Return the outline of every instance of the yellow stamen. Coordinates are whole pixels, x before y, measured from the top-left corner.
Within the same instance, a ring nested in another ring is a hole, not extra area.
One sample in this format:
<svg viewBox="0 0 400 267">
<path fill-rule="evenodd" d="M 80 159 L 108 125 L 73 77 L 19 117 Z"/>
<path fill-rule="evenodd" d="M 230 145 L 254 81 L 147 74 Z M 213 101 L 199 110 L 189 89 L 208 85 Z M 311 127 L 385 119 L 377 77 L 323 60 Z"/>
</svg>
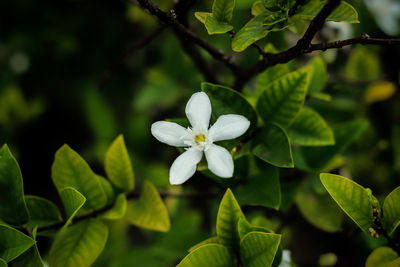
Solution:
<svg viewBox="0 0 400 267">
<path fill-rule="evenodd" d="M 200 142 L 204 142 L 205 140 L 205 136 L 201 134 L 197 135 L 196 135 L 195 139 L 196 143 Z"/>
</svg>

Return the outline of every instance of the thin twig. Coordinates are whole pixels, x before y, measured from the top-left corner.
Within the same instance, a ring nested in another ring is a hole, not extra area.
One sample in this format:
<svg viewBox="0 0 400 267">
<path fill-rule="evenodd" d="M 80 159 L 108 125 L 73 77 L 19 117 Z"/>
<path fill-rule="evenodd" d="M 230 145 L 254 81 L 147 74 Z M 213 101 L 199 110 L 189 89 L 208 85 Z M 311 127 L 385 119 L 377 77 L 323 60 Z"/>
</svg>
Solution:
<svg viewBox="0 0 400 267">
<path fill-rule="evenodd" d="M 376 229 L 371 228 L 369 229 L 371 233 L 372 236 L 375 237 L 383 236 L 388 242 L 390 247 L 394 250 L 400 255 L 400 243 L 397 242 L 391 238 L 384 228 L 380 220 L 379 219 L 379 211 L 378 206 L 377 208 L 375 204 L 373 204 L 373 220 L 376 227 Z"/>
<path fill-rule="evenodd" d="M 293 6 L 291 8 L 288 13 L 288 14 L 290 17 L 294 15 L 295 15 L 295 12 L 296 14 L 298 8 L 305 3 L 305 0 L 297 0 Z"/>
</svg>

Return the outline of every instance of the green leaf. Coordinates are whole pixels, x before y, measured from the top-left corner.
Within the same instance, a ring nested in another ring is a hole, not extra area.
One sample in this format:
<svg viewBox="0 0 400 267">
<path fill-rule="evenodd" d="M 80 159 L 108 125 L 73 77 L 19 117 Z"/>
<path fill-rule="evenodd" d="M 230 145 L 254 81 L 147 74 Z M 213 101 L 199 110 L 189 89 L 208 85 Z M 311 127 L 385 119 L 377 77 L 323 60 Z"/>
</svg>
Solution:
<svg viewBox="0 0 400 267">
<path fill-rule="evenodd" d="M 254 147 L 252 151 L 254 155 L 272 165 L 279 167 L 284 167 L 291 168 L 294 166 L 292 156 L 291 149 L 288 137 L 284 129 L 278 125 L 274 123 L 268 123 L 257 136 L 254 141 Z"/>
<path fill-rule="evenodd" d="M 29 220 L 25 227 L 30 228 L 47 226 L 62 221 L 61 215 L 56 205 L 50 201 L 44 198 L 36 196 L 25 196 L 25 200 L 27 205 L 29 216 Z"/>
<path fill-rule="evenodd" d="M 234 192 L 237 197 L 238 201 L 243 205 L 258 205 L 279 209 L 281 201 L 281 192 L 279 180 L 279 173 L 278 168 L 272 166 L 263 162 L 260 163 L 262 164 L 258 164 L 258 170 L 256 174 L 250 176 L 246 182 L 235 188 Z"/>
<path fill-rule="evenodd" d="M 359 23 L 358 18 L 358 14 L 354 7 L 344 1 L 341 1 L 340 5 L 328 16 L 327 21 L 345 22 L 352 23 Z M 299 7 L 297 11 L 295 16 L 307 20 L 312 20 L 320 11 L 327 2 L 326 0 L 311 0 L 306 4 Z"/>
<path fill-rule="evenodd" d="M 325 63 L 321 56 L 316 56 L 309 62 L 308 67 L 311 71 L 310 84 L 309 83 L 308 93 L 310 93 L 321 92 L 324 88 L 326 84 L 328 75 L 327 72 L 327 68 Z"/>
<path fill-rule="evenodd" d="M 205 267 L 203 266 L 212 267 L 230 267 L 235 266 L 234 262 L 231 255 L 226 247 L 218 244 L 207 244 L 194 250 L 181 261 L 176 267 Z"/>
<path fill-rule="evenodd" d="M 80 209 L 82 208 L 86 201 L 86 199 L 80 192 L 75 189 L 71 187 L 67 187 L 63 189 L 62 189 L 60 193 L 60 196 L 64 206 L 67 219 L 65 226 L 68 226 L 72 221 L 72 220 Z"/>
<path fill-rule="evenodd" d="M 234 7 L 235 7 L 235 0 L 214 0 L 212 8 L 212 13 L 214 18 L 219 21 L 224 22 L 228 22 L 232 19 Z"/>
<path fill-rule="evenodd" d="M 228 22 L 223 22 L 218 20 L 213 16 L 207 16 L 205 19 L 205 23 L 204 23 L 207 30 L 208 34 L 212 35 L 215 34 L 222 34 L 230 31 L 233 30 L 233 26 L 227 23 Z"/>
<path fill-rule="evenodd" d="M 21 225 L 25 223 L 29 220 L 29 216 L 24 198 L 23 184 L 22 175 L 18 163 L 12 154 L 7 145 L 3 145 L 3 146 L 0 150 L 0 203 L 2 203 L 0 206 L 0 218 L 6 222 L 12 225 Z"/>
<path fill-rule="evenodd" d="M 103 222 L 93 219 L 83 221 L 70 227 L 65 229 L 65 231 L 60 231 L 54 241 L 50 250 L 48 259 L 50 267 L 61 267 L 78 266 L 83 267 L 90 266 L 100 254 L 104 248 L 108 237 L 108 227 Z"/>
<path fill-rule="evenodd" d="M 40 255 L 36 244 L 35 244 L 31 247 L 21 255 L 12 262 L 12 266 L 31 267 L 44 267 L 44 264 L 42 259 Z"/>
<path fill-rule="evenodd" d="M 204 240 L 201 242 L 190 248 L 188 251 L 191 252 L 200 247 L 207 244 L 219 244 L 219 240 L 217 236 L 213 237 L 211 237 L 205 240 Z"/>
<path fill-rule="evenodd" d="M 232 47 L 233 51 L 240 52 L 244 51 L 246 48 L 255 42 L 266 37 L 270 32 L 279 31 L 283 30 L 289 26 L 288 21 L 285 17 L 276 17 L 268 12 L 265 12 L 260 14 L 252 19 L 245 25 L 236 34 L 232 41 Z"/>
<path fill-rule="evenodd" d="M 59 193 L 64 187 L 73 187 L 83 195 L 85 196 L 87 200 L 84 208 L 91 209 L 95 209 L 103 207 L 107 202 L 107 196 L 95 173 L 91 169 L 89 166 L 81 156 L 67 145 L 63 145 L 56 153 L 54 162 L 52 168 L 52 179 Z"/>
<path fill-rule="evenodd" d="M 102 218 L 112 220 L 120 219 L 124 217 L 126 212 L 127 204 L 127 200 L 125 195 L 123 194 L 119 194 L 116 199 L 114 206 L 109 210 L 101 216 Z"/>
<path fill-rule="evenodd" d="M 264 5 L 263 1 L 259 0 L 261 1 L 257 1 L 253 3 L 251 10 L 251 14 L 256 17 L 257 16 L 265 12 L 268 12 Z"/>
<path fill-rule="evenodd" d="M 134 187 L 134 176 L 132 167 L 129 155 L 122 135 L 119 135 L 111 145 L 106 153 L 105 162 L 105 169 L 108 177 L 113 184 L 117 187 L 127 192 L 132 191 Z"/>
<path fill-rule="evenodd" d="M 331 129 L 324 120 L 317 112 L 312 109 L 308 107 L 304 106 L 300 111 L 293 122 L 290 126 L 287 132 L 291 143 L 299 145 L 308 146 L 321 146 L 334 145 L 335 141 L 333 133 Z"/>
<path fill-rule="evenodd" d="M 381 68 L 379 59 L 371 50 L 364 47 L 357 47 L 352 51 L 348 60 L 345 67 L 345 73 L 348 78 L 353 81 L 359 81 L 374 80 L 378 79 L 381 75 Z"/>
<path fill-rule="evenodd" d="M 3 259 L 0 258 L 0 267 L 7 267 L 8 266 L 7 262 Z"/>
<path fill-rule="evenodd" d="M 100 175 L 96 175 L 98 180 L 106 195 L 107 199 L 107 204 L 112 202 L 113 200 L 114 202 L 115 194 L 113 187 L 109 181 L 110 180 L 108 180 Z"/>
<path fill-rule="evenodd" d="M 137 226 L 148 229 L 165 232 L 170 230 L 170 222 L 167 209 L 157 190 L 150 182 L 146 181 L 143 186 L 142 193 L 139 199 L 128 203 L 127 214 L 127 220 L 131 223 Z"/>
<path fill-rule="evenodd" d="M 217 216 L 216 232 L 220 243 L 221 244 L 227 247 L 231 250 L 237 250 L 239 243 L 239 235 L 237 229 L 238 222 L 240 218 L 244 218 L 244 215 L 231 190 L 228 188 L 222 199 L 219 208 Z"/>
<path fill-rule="evenodd" d="M 398 257 L 398 258 L 392 261 L 388 264 L 388 267 L 399 267 L 400 265 L 400 257 Z"/>
<path fill-rule="evenodd" d="M 248 101 L 244 98 L 242 94 L 238 93 L 238 92 L 226 87 L 209 83 L 203 82 L 201 86 L 202 91 L 206 93 L 210 98 L 211 103 L 212 107 L 212 114 L 215 119 L 221 115 L 228 114 L 237 114 L 245 116 L 251 123 L 250 127 L 256 127 L 257 123 L 257 115 L 255 111 Z"/>
<path fill-rule="evenodd" d="M 36 243 L 33 239 L 26 235 L 9 226 L 0 224 L 0 258 L 4 259 L 7 263 L 11 261 L 19 256 Z"/>
<path fill-rule="evenodd" d="M 251 232 L 259 232 L 270 233 L 271 231 L 263 227 L 258 226 L 254 226 L 247 221 L 247 220 L 243 218 L 239 218 L 238 227 L 238 231 L 240 239 L 241 239 L 246 235 Z"/>
<path fill-rule="evenodd" d="M 389 267 L 391 262 L 395 260 L 399 257 L 397 253 L 391 248 L 387 247 L 382 247 L 375 249 L 368 257 L 365 264 L 365 267 Z"/>
<path fill-rule="evenodd" d="M 201 23 L 205 24 L 205 22 L 206 18 L 212 16 L 212 13 L 206 12 L 195 12 L 195 16 L 197 20 L 198 19 Z"/>
<path fill-rule="evenodd" d="M 383 215 L 385 228 L 384 228 L 387 233 L 390 234 L 399 226 L 400 222 L 400 205 L 399 207 L 400 199 L 400 186 L 399 186 L 390 193 L 386 198 L 383 205 Z"/>
<path fill-rule="evenodd" d="M 373 227 L 373 220 L 372 199 L 366 189 L 360 185 L 349 179 L 341 176 L 326 173 L 322 173 L 320 176 L 321 181 L 328 192 L 331 196 L 344 211 L 365 233 L 370 234 L 369 228 Z"/>
<path fill-rule="evenodd" d="M 257 105 L 257 109 L 264 122 L 275 122 L 284 128 L 288 127 L 300 110 L 303 105 L 307 88 L 309 83 L 309 74 L 304 70 L 299 70 L 290 73 L 273 82 L 264 90 L 259 99 Z"/>
<path fill-rule="evenodd" d="M 271 267 L 278 249 L 281 237 L 281 235 L 268 233 L 258 232 L 250 232 L 241 239 L 240 244 L 240 253 L 243 264 L 246 267 Z"/>
</svg>

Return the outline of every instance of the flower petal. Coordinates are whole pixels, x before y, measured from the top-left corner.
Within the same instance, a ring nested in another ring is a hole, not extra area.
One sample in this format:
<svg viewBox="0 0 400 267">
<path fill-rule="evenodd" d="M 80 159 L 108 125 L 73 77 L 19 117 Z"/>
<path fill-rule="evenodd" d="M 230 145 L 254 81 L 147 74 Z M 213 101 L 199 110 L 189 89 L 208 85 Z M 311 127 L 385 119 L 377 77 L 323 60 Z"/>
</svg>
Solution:
<svg viewBox="0 0 400 267">
<path fill-rule="evenodd" d="M 188 180 L 195 173 L 197 165 L 200 161 L 202 157 L 203 152 L 199 150 L 193 149 L 189 149 L 180 155 L 173 163 L 170 169 L 169 177 L 171 185 L 176 185 L 181 184 Z"/>
<path fill-rule="evenodd" d="M 183 127 L 175 123 L 171 122 L 161 121 L 156 121 L 158 122 L 153 123 L 151 127 L 151 132 L 154 137 L 161 142 L 162 142 L 169 145 L 179 147 L 186 146 L 183 141 L 182 137 L 187 135 L 188 134 L 187 130 Z"/>
<path fill-rule="evenodd" d="M 205 130 L 209 129 L 208 128 L 211 115 L 211 105 L 208 95 L 203 92 L 197 92 L 192 95 L 188 102 L 186 106 L 185 113 L 191 124 L 193 128 L 199 128 Z"/>
<path fill-rule="evenodd" d="M 207 160 L 209 170 L 218 176 L 219 176 L 223 178 L 229 178 L 233 176 L 234 166 L 232 157 L 228 151 L 224 148 L 220 146 L 213 144 L 211 144 L 209 148 L 205 151 L 205 155 Z"/>
<path fill-rule="evenodd" d="M 212 126 L 209 131 L 209 136 L 214 142 L 217 141 L 232 139 L 240 136 L 246 132 L 250 125 L 249 120 L 245 117 L 241 115 L 231 114 L 227 115 L 223 115 L 218 118 L 216 122 Z"/>
</svg>

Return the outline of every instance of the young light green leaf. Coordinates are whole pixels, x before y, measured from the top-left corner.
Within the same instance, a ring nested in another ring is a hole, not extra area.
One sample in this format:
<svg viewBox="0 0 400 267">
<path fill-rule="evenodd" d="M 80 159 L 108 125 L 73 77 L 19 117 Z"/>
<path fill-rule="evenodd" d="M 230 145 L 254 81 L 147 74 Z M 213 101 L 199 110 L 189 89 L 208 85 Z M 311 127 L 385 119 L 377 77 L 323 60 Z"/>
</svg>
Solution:
<svg viewBox="0 0 400 267">
<path fill-rule="evenodd" d="M 259 0 L 259 1 L 254 2 L 251 9 L 251 14 L 255 17 L 265 12 L 269 12 L 268 11 L 265 7 L 263 1 Z"/>
<path fill-rule="evenodd" d="M 227 23 L 228 22 L 223 22 L 218 20 L 213 16 L 208 16 L 205 18 L 205 22 L 204 24 L 206 28 L 209 35 L 218 34 L 222 34 L 230 31 L 233 30 L 233 26 Z"/>
<path fill-rule="evenodd" d="M 117 187 L 127 192 L 132 191 L 134 187 L 134 176 L 132 167 L 128 152 L 122 135 L 119 135 L 111 145 L 106 153 L 105 162 L 105 169 L 108 177 L 113 184 Z"/>
<path fill-rule="evenodd" d="M 328 16 L 327 21 L 345 22 L 352 23 L 359 23 L 358 18 L 358 14 L 354 7 L 344 1 L 341 1 L 340 5 Z M 327 0 L 312 0 L 307 2 L 307 4 L 300 6 L 296 12 L 295 16 L 307 20 L 312 20 L 320 11 L 327 2 Z"/>
<path fill-rule="evenodd" d="M 240 244 L 240 253 L 242 261 L 245 267 L 271 267 L 273 262 L 279 246 L 281 235 L 261 232 L 250 232 L 241 239 Z"/>
<path fill-rule="evenodd" d="M 198 19 L 201 23 L 205 24 L 205 22 L 206 18 L 212 16 L 212 13 L 206 12 L 195 12 L 195 16 L 197 20 Z"/>
<path fill-rule="evenodd" d="M 232 50 L 237 52 L 241 52 L 245 50 L 249 46 L 255 42 L 266 37 L 270 32 L 279 31 L 283 30 L 289 26 L 288 21 L 285 17 L 275 17 L 269 13 L 265 12 L 260 14 L 252 19 L 238 31 L 232 41 Z M 265 24 L 267 20 L 268 24 Z"/>
<path fill-rule="evenodd" d="M 400 205 L 399 207 L 400 199 L 400 186 L 399 186 L 390 193 L 386 198 L 383 205 L 383 213 L 384 223 L 385 227 L 384 228 L 387 233 L 390 234 L 399 226 L 400 222 Z"/>
<path fill-rule="evenodd" d="M 289 140 L 285 130 L 278 125 L 274 123 L 269 123 L 265 125 L 265 126 L 255 139 L 254 141 L 254 147 L 252 151 L 254 155 L 270 164 L 278 167 L 282 167 L 291 168 L 294 166 L 293 161 Z"/>
<path fill-rule="evenodd" d="M 328 192 L 331 196 L 348 216 L 362 229 L 365 233 L 370 234 L 369 228 L 373 227 L 373 221 L 372 198 L 370 197 L 368 192 L 365 188 L 351 180 L 342 176 L 325 173 L 322 173 L 320 176 L 321 181 Z"/>
<path fill-rule="evenodd" d="M 264 122 L 275 122 L 284 128 L 288 127 L 300 110 L 303 105 L 307 88 L 309 83 L 309 74 L 304 70 L 299 70 L 290 73 L 284 76 L 270 84 L 261 95 L 257 104 L 257 109 Z"/>
<path fill-rule="evenodd" d="M 133 224 L 143 228 L 164 232 L 169 231 L 170 227 L 170 222 L 167 209 L 157 190 L 150 182 L 146 181 L 143 186 L 142 193 L 139 199 L 128 203 L 127 213 L 126 216 L 128 221 Z"/>
<path fill-rule="evenodd" d="M 52 179 L 59 193 L 66 187 L 70 187 L 74 188 L 82 194 L 87 200 L 85 204 L 85 208 L 90 209 L 95 209 L 103 207 L 107 202 L 107 197 L 96 175 L 81 156 L 67 145 L 63 145 L 56 153 L 54 162 L 52 166 Z"/>
<path fill-rule="evenodd" d="M 24 197 L 23 184 L 22 175 L 18 163 L 12 154 L 7 145 L 3 145 L 3 146 L 0 150 L 0 203 L 4 203 L 0 207 L 0 218 L 6 222 L 12 225 L 21 225 L 25 223 L 29 220 L 29 217 Z"/>
<path fill-rule="evenodd" d="M 4 259 L 6 262 L 10 262 L 19 256 L 36 243 L 33 239 L 26 235 L 9 226 L 0 224 L 0 258 Z"/>
<path fill-rule="evenodd" d="M 238 231 L 240 239 L 241 239 L 246 235 L 251 232 L 259 232 L 270 233 L 271 231 L 263 227 L 255 226 L 254 226 L 248 222 L 245 218 L 239 218 L 238 227 Z"/>
<path fill-rule="evenodd" d="M 189 252 L 189 253 L 202 246 L 208 244 L 219 244 L 219 241 L 217 236 L 213 237 L 211 237 L 205 240 L 204 240 L 201 242 L 192 247 L 188 250 Z"/>
<path fill-rule="evenodd" d="M 346 64 L 345 69 L 345 73 L 348 78 L 353 81 L 357 81 L 374 80 L 378 79 L 381 75 L 381 68 L 379 58 L 371 51 L 364 47 L 356 47 L 352 52 Z"/>
<path fill-rule="evenodd" d="M 117 197 L 114 205 L 112 209 L 109 210 L 101 216 L 103 219 L 114 220 L 123 218 L 125 216 L 127 205 L 127 200 L 125 195 L 121 193 Z"/>
<path fill-rule="evenodd" d="M 82 208 L 86 201 L 86 199 L 80 192 L 75 189 L 71 187 L 67 187 L 63 189 L 62 189 L 60 193 L 61 200 L 62 200 L 65 211 L 67 218 L 67 220 L 64 227 L 68 226 L 72 221 L 72 220 L 80 209 Z"/>
<path fill-rule="evenodd" d="M 30 228 L 47 226 L 62 221 L 61 215 L 56 205 L 50 201 L 44 198 L 36 196 L 25 196 L 25 200 L 27 205 L 29 216 L 29 220 L 25 227 Z"/>
<path fill-rule="evenodd" d="M 397 259 L 399 256 L 392 248 L 386 247 L 380 247 L 376 249 L 368 256 L 368 257 L 365 264 L 365 267 L 389 267 L 391 262 Z"/>
<path fill-rule="evenodd" d="M 231 190 L 228 188 L 222 199 L 219 208 L 217 216 L 216 232 L 220 243 L 221 244 L 227 247 L 231 250 L 234 251 L 238 249 L 239 241 L 239 237 L 237 229 L 239 218 L 244 218 L 244 215 L 241 210 L 240 206 L 236 200 Z"/>
<path fill-rule="evenodd" d="M 308 90 L 308 93 L 321 92 L 324 88 L 326 84 L 327 78 L 327 68 L 325 63 L 321 56 L 316 56 L 309 62 L 308 66 L 311 70 L 312 73 L 310 78 L 310 82 Z"/>
<path fill-rule="evenodd" d="M 333 133 L 331 129 L 324 120 L 317 112 L 312 109 L 308 107 L 304 106 L 300 111 L 293 122 L 290 126 L 287 132 L 291 143 L 299 145 L 308 146 L 321 146 L 334 145 L 335 141 Z"/>
<path fill-rule="evenodd" d="M 108 180 L 100 175 L 96 175 L 99 182 L 105 193 L 107 197 L 107 204 L 111 203 L 113 200 L 114 202 L 115 194 L 113 187 L 109 181 L 110 180 Z"/>
<path fill-rule="evenodd" d="M 108 237 L 108 227 L 103 222 L 93 219 L 82 221 L 58 233 L 50 250 L 48 260 L 51 267 L 60 267 L 79 266 L 83 267 L 90 266 L 100 254 L 104 248 Z"/>
<path fill-rule="evenodd" d="M 225 246 L 217 244 L 206 244 L 194 250 L 181 261 L 176 267 L 205 267 L 203 266 L 212 267 L 230 267 L 235 266 L 233 259 L 228 250 Z"/>
<path fill-rule="evenodd" d="M 232 19 L 234 7 L 235 7 L 235 0 L 214 0 L 212 8 L 212 13 L 214 18 L 219 21 L 224 22 L 228 22 Z"/>
</svg>

